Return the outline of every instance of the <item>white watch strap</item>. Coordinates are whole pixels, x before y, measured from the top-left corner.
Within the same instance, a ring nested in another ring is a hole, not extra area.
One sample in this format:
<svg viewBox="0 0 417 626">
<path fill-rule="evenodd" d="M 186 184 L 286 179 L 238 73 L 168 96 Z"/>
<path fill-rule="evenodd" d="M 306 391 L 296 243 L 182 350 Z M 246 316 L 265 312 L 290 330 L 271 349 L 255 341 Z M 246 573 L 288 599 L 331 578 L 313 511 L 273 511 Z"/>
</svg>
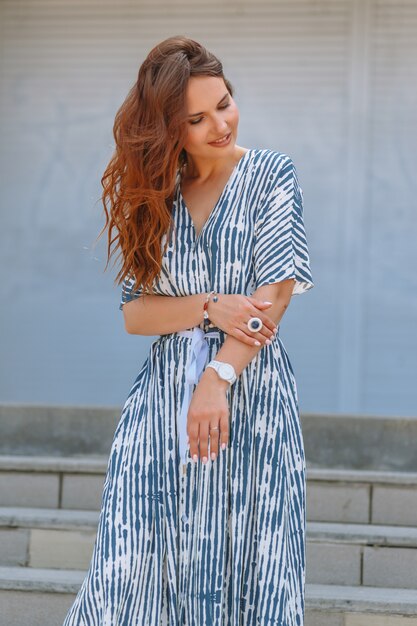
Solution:
<svg viewBox="0 0 417 626">
<path fill-rule="evenodd" d="M 232 367 L 233 375 L 234 377 L 232 381 L 228 381 L 230 385 L 234 383 L 237 377 L 236 373 L 232 364 L 215 360 L 213 359 L 208 363 L 207 367 L 211 367 L 216 370 L 219 376 L 222 380 L 227 380 L 223 378 L 222 378 L 219 373 L 219 368 L 224 365 L 228 365 L 231 369 Z"/>
</svg>

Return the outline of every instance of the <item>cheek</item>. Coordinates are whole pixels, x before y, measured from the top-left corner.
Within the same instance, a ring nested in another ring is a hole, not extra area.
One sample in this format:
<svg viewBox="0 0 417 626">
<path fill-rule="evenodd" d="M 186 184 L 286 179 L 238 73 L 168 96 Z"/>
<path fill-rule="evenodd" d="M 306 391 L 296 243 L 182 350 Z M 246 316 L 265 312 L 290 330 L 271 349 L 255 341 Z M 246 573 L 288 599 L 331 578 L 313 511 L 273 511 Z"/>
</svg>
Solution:
<svg viewBox="0 0 417 626">
<path fill-rule="evenodd" d="M 192 145 L 201 143 L 201 139 L 203 135 L 202 129 L 199 124 L 195 124 L 197 125 L 190 125 L 188 128 L 186 144 L 192 146 Z"/>
<path fill-rule="evenodd" d="M 237 126 L 239 122 L 239 111 L 237 107 L 234 107 L 233 111 L 231 111 L 230 123 L 234 125 L 232 126 Z"/>
</svg>

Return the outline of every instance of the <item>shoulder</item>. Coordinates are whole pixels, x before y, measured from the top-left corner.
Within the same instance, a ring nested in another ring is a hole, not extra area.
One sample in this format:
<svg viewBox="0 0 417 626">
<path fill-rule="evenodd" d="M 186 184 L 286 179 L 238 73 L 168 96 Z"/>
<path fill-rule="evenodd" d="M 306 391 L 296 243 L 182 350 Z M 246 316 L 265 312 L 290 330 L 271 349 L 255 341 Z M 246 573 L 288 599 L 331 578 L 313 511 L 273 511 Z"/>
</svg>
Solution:
<svg viewBox="0 0 417 626">
<path fill-rule="evenodd" d="M 254 185 L 255 189 L 258 193 L 259 199 L 263 198 L 278 185 L 288 177 L 291 178 L 295 168 L 292 159 L 287 153 L 281 152 L 267 148 L 253 149 L 253 169 Z"/>
<path fill-rule="evenodd" d="M 281 152 L 267 148 L 260 149 L 254 149 L 254 157 L 253 161 L 255 165 L 255 169 L 259 172 L 263 172 L 268 171 L 272 174 L 284 168 L 292 165 L 292 159 L 287 153 Z"/>
<path fill-rule="evenodd" d="M 263 186 L 269 186 L 269 183 L 273 183 L 277 181 L 277 178 L 290 172 L 295 168 L 291 157 L 286 153 L 266 148 L 262 149 L 255 149 L 253 159 L 255 179 L 256 178 L 263 181 Z"/>
</svg>

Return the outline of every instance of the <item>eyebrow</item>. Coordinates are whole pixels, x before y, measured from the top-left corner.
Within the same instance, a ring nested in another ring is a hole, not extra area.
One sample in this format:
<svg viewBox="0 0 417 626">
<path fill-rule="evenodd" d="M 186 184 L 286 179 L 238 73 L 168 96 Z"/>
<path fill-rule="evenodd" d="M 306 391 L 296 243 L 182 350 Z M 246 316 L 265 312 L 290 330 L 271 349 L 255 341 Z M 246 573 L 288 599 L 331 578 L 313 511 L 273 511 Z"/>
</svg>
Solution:
<svg viewBox="0 0 417 626">
<path fill-rule="evenodd" d="M 222 103 L 225 99 L 228 95 L 229 97 L 229 92 L 226 92 L 226 93 L 218 103 L 218 105 Z M 205 112 L 200 112 L 193 114 L 187 116 L 189 117 L 193 117 L 198 116 L 203 114 Z"/>
</svg>

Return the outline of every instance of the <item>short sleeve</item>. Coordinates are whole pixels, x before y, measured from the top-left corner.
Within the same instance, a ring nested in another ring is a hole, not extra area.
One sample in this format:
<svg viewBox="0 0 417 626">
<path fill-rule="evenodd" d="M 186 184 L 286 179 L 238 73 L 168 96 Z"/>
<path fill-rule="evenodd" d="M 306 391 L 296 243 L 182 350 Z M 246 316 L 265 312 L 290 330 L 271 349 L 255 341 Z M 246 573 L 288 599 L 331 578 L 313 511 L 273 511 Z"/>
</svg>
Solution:
<svg viewBox="0 0 417 626">
<path fill-rule="evenodd" d="M 128 302 L 137 298 L 144 292 L 141 287 L 138 289 L 133 291 L 134 279 L 133 277 L 123 279 L 122 288 L 121 299 L 119 307 L 119 310 L 122 310 L 123 305 Z"/>
<path fill-rule="evenodd" d="M 254 257 L 255 288 L 267 284 L 271 284 L 295 277 L 294 287 L 292 295 L 300 294 L 310 289 L 314 286 L 311 273 L 309 255 L 303 216 L 303 194 L 299 184 L 297 173 L 291 158 L 280 153 L 274 153 L 281 157 L 276 165 L 272 165 L 268 180 L 268 187 L 258 209 L 255 226 Z"/>
</svg>

